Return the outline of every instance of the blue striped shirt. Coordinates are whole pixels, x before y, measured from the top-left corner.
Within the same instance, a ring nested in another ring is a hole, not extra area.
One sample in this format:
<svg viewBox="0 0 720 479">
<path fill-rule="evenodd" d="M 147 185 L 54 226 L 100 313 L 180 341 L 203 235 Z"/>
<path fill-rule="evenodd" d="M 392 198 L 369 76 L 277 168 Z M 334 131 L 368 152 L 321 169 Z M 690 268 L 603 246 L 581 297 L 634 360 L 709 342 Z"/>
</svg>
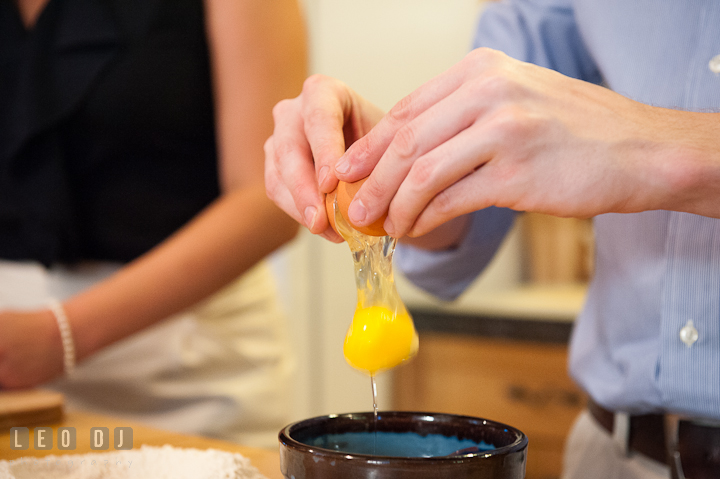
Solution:
<svg viewBox="0 0 720 479">
<path fill-rule="evenodd" d="M 650 211 L 636 214 L 605 214 L 595 218 L 596 266 L 587 301 L 577 321 L 571 343 L 570 368 L 573 378 L 597 401 L 609 409 L 637 413 L 661 410 L 720 419 L 720 220 L 680 212 Z M 720 51 L 720 1 L 707 0 L 516 0 L 490 4 L 479 21 L 475 45 L 496 48 L 514 57 L 558 70 L 569 76 L 604 85 L 632 99 L 656 106 L 699 111 L 720 111 L 720 78 L 708 64 Z M 461 247 L 451 252 L 431 253 L 401 246 L 396 255 L 398 267 L 418 285 L 446 299 L 458 295 L 485 265 L 512 221 L 513 212 L 492 208 L 475 214 L 470 233 Z M 698 333 L 698 340 L 689 347 L 681 341 L 680 331 L 691 319 Z"/>
</svg>

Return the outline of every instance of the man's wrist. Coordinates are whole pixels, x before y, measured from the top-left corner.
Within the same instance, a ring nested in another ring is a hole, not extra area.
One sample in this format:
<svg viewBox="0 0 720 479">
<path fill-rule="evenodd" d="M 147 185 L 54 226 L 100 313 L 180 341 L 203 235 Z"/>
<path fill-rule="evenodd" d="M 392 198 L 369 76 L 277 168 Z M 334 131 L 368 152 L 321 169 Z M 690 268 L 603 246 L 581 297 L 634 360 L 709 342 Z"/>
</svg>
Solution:
<svg viewBox="0 0 720 479">
<path fill-rule="evenodd" d="M 414 238 L 408 237 L 403 237 L 399 241 L 405 244 L 418 248 L 428 250 L 451 250 L 457 248 L 462 242 L 468 233 L 472 219 L 472 214 L 466 214 L 451 220 L 439 226 L 430 232 L 422 236 Z"/>
</svg>

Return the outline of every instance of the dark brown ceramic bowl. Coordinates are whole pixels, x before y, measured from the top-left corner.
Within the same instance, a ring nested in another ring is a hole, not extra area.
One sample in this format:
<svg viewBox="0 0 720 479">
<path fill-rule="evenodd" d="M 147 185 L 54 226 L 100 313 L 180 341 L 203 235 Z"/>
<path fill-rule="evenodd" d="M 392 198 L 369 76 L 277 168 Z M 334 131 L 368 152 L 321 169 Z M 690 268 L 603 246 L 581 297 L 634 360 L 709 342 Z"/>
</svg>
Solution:
<svg viewBox="0 0 720 479">
<path fill-rule="evenodd" d="M 440 478 L 524 479 L 528 438 L 520 431 L 504 424 L 474 417 L 434 413 L 385 411 L 379 413 L 376 424 L 372 412 L 322 416 L 298 422 L 285 427 L 279 434 L 281 471 L 287 479 L 390 479 L 436 479 Z"/>
</svg>

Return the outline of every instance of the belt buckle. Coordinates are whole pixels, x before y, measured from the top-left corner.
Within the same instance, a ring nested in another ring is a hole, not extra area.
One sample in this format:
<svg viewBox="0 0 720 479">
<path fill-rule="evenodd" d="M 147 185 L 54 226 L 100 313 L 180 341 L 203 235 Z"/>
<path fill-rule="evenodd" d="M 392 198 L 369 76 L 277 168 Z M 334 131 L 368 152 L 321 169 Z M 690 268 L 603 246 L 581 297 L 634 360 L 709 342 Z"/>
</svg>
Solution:
<svg viewBox="0 0 720 479">
<path fill-rule="evenodd" d="M 720 477 L 720 421 L 692 418 L 669 414 L 665 414 L 666 439 L 668 454 L 668 463 L 670 467 L 672 479 L 699 479 Z M 683 468 L 683 454 L 695 455 L 695 463 L 686 464 Z M 699 443 L 686 444 L 692 434 L 699 439 Z M 689 473 L 689 477 L 684 474 Z"/>
</svg>

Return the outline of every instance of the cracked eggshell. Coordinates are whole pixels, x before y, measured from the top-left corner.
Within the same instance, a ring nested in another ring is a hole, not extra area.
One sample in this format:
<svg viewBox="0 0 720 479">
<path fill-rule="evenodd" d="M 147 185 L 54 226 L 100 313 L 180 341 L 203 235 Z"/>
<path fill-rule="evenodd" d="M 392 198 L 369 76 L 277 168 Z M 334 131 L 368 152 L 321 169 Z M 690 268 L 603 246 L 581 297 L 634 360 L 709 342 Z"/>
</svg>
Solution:
<svg viewBox="0 0 720 479">
<path fill-rule="evenodd" d="M 333 213 L 333 204 L 336 196 L 339 211 L 343 218 L 358 231 L 370 236 L 386 236 L 387 234 L 383 227 L 385 220 L 387 217 L 387 213 L 382 216 L 374 222 L 361 228 L 351 224 L 348 218 L 348 209 L 351 202 L 355 195 L 367 178 L 365 178 L 352 183 L 339 182 L 337 188 L 332 192 L 326 195 L 326 207 L 329 221 L 334 230 L 338 232 Z"/>
</svg>

